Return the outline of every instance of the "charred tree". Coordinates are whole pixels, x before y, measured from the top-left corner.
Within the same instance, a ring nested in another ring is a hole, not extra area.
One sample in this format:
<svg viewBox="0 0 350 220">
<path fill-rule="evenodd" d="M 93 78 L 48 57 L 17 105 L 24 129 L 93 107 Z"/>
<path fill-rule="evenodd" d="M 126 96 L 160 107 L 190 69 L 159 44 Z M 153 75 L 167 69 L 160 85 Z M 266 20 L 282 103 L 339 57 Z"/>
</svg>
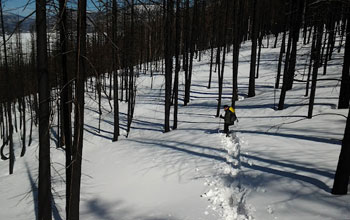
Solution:
<svg viewBox="0 0 350 220">
<path fill-rule="evenodd" d="M 337 167 L 333 186 L 332 191 L 331 193 L 335 195 L 343 195 L 347 194 L 348 190 L 350 173 L 350 109 L 349 109 L 344 136 L 343 140 L 342 141 L 342 145 L 340 154 Z"/>
<path fill-rule="evenodd" d="M 164 39 L 166 40 L 164 41 L 165 45 L 164 44 L 165 52 L 164 50 L 165 56 L 165 118 L 164 131 L 169 133 L 170 129 L 170 119 L 171 97 L 171 87 L 172 83 L 173 61 L 173 49 L 172 44 L 173 46 L 173 41 L 172 37 L 173 35 L 172 31 L 173 25 L 173 12 L 174 4 L 173 0 L 167 0 L 166 8 L 166 19 L 164 35 L 165 33 Z"/>
<path fill-rule="evenodd" d="M 318 69 L 320 65 L 321 53 L 322 40 L 323 32 L 323 25 L 321 21 L 318 21 L 318 23 L 316 31 L 313 33 L 316 34 L 315 40 L 316 38 L 316 43 L 313 56 L 314 58 L 313 70 L 312 75 L 312 80 L 310 97 L 309 108 L 308 112 L 308 116 L 307 116 L 309 119 L 312 118 L 312 114 L 314 105 L 314 101 L 316 92 L 316 88 L 318 72 Z"/>
<path fill-rule="evenodd" d="M 181 30 L 180 21 L 181 23 L 180 15 L 181 11 L 180 10 L 180 0 L 176 0 L 176 6 L 175 25 L 175 68 L 174 85 L 174 89 L 173 87 L 174 93 L 174 114 L 173 129 L 177 129 L 178 115 L 178 90 L 179 82 L 180 62 L 180 44 Z"/>
<path fill-rule="evenodd" d="M 7 140 L 8 141 L 4 142 L 3 148 L 7 142 L 9 146 L 9 174 L 13 174 L 13 170 L 15 157 L 14 153 L 13 134 L 12 114 L 11 111 L 12 104 L 11 103 L 10 93 L 11 87 L 10 88 L 11 83 L 10 78 L 10 72 L 8 61 L 6 44 L 5 33 L 5 28 L 3 16 L 2 0 L 0 0 L 0 10 L 2 34 L 4 54 L 4 58 L 5 64 L 4 62 L 5 68 L 5 74 L 7 83 L 6 84 L 6 90 L 7 98 L 6 103 L 8 127 Z"/>
<path fill-rule="evenodd" d="M 252 22 L 251 27 L 252 25 L 251 34 L 252 47 L 251 52 L 250 71 L 249 80 L 248 97 L 254 97 L 255 95 L 255 75 L 256 65 L 257 45 L 257 36 L 258 28 L 257 30 L 258 25 L 257 22 L 258 0 L 253 0 L 253 7 L 252 18 Z"/>
<path fill-rule="evenodd" d="M 232 97 L 231 104 L 234 108 L 235 107 L 235 103 L 238 99 L 238 75 L 239 55 L 241 39 L 241 34 L 242 36 L 241 29 L 242 23 L 240 17 L 241 17 L 241 13 L 243 10 L 243 2 L 240 0 L 235 0 L 234 2 L 233 29 L 233 59 L 232 63 L 233 67 L 232 72 L 232 78 L 233 82 L 232 87 Z"/>
<path fill-rule="evenodd" d="M 61 94 L 62 116 L 63 116 L 62 123 L 62 135 L 64 136 L 65 150 L 66 162 L 65 160 L 66 174 L 66 216 L 69 216 L 70 201 L 71 191 L 71 178 L 72 172 L 71 168 L 72 158 L 72 135 L 70 106 L 69 101 L 69 97 L 72 91 L 71 86 L 68 80 L 67 52 L 68 48 L 67 25 L 67 21 L 66 0 L 59 0 L 59 13 L 60 41 L 61 59 L 62 77 Z"/>
<path fill-rule="evenodd" d="M 292 16 L 290 26 L 290 36 L 292 40 L 291 50 L 288 62 L 287 69 L 288 67 L 287 74 L 284 76 L 288 79 L 285 82 L 287 83 L 286 88 L 288 90 L 292 89 L 294 78 L 296 64 L 297 54 L 297 44 L 299 40 L 299 32 L 301 27 L 303 10 L 304 6 L 304 0 L 298 0 L 295 2 L 291 2 Z"/>
<path fill-rule="evenodd" d="M 342 76 L 340 92 L 338 104 L 338 108 L 340 109 L 344 109 L 349 108 L 350 94 L 350 13 L 349 11 L 348 17 L 346 31 L 346 40 L 345 45 L 344 60 L 342 72 Z"/>
<path fill-rule="evenodd" d="M 280 52 L 279 57 L 277 71 L 277 73 L 275 85 L 275 89 L 278 89 L 279 87 L 280 79 L 281 75 L 281 71 L 282 65 L 283 55 L 285 52 L 285 42 L 286 36 L 286 32 L 284 29 L 282 40 Z"/>
<path fill-rule="evenodd" d="M 225 0 L 225 5 L 221 5 L 221 7 L 224 7 L 225 11 L 224 24 L 222 28 L 223 30 L 223 34 L 221 39 L 223 39 L 218 44 L 223 46 L 222 53 L 221 72 L 220 69 L 220 45 L 218 48 L 218 62 L 217 62 L 219 67 L 218 74 L 218 84 L 219 82 L 218 89 L 218 101 L 216 117 L 219 117 L 221 107 L 222 97 L 223 86 L 224 72 L 225 62 L 227 41 L 227 28 L 228 22 L 229 4 L 229 0 Z"/>
<path fill-rule="evenodd" d="M 71 220 L 75 220 L 79 219 L 80 190 L 81 186 L 81 174 L 82 158 L 83 148 L 84 114 L 84 82 L 86 70 L 86 62 L 85 58 L 87 53 L 86 52 L 86 0 L 79 0 L 78 3 L 77 31 L 77 40 L 76 63 L 76 72 L 75 95 L 75 101 L 74 99 L 75 106 L 74 135 L 74 139 L 72 149 L 72 163 L 71 190 L 70 189 L 71 195 L 70 200 L 69 215 L 66 217 Z"/>
<path fill-rule="evenodd" d="M 129 71 L 129 81 L 127 89 L 128 89 L 128 112 L 127 121 L 128 119 L 127 126 L 127 137 L 129 135 L 133 118 L 135 103 L 135 94 L 136 96 L 134 77 L 134 70 L 135 54 L 134 56 L 135 50 L 135 46 L 134 48 L 135 42 L 134 29 L 135 25 L 134 16 L 135 16 L 134 9 L 134 0 L 131 0 L 130 6 L 131 10 L 131 15 L 130 13 L 131 19 L 129 39 L 129 52 L 130 50 L 128 67 Z"/>
<path fill-rule="evenodd" d="M 117 61 L 118 57 L 117 52 L 118 52 L 116 47 L 117 41 L 117 30 L 118 32 L 117 25 L 117 15 L 118 17 L 117 8 L 117 0 L 112 0 L 112 15 L 113 13 L 112 20 L 113 18 L 112 25 L 112 40 L 114 45 L 112 50 L 113 56 L 113 88 L 114 108 L 114 124 L 113 141 L 117 141 L 120 134 L 119 125 L 119 105 L 118 84 L 118 78 Z"/>
<path fill-rule="evenodd" d="M 37 69 L 38 75 L 39 97 L 39 184 L 38 195 L 38 219 L 48 220 L 52 218 L 51 200 L 51 183 L 50 160 L 50 147 L 49 126 L 50 108 L 49 106 L 50 98 L 49 75 L 48 68 L 47 41 L 46 22 L 46 0 L 36 0 L 36 20 L 37 42 Z"/>
</svg>

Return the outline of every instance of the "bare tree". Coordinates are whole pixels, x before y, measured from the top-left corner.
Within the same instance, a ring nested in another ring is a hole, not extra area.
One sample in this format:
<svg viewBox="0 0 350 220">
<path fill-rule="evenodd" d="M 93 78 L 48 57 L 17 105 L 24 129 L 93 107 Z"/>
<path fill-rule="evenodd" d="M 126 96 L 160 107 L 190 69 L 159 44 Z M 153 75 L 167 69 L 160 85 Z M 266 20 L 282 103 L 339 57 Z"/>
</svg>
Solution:
<svg viewBox="0 0 350 220">
<path fill-rule="evenodd" d="M 15 159 L 13 145 L 13 126 L 12 121 L 11 104 L 11 100 L 9 92 L 11 88 L 10 87 L 10 72 L 7 55 L 6 41 L 5 36 L 5 31 L 3 15 L 2 0 L 0 0 L 0 9 L 2 33 L 4 54 L 6 81 L 7 81 L 6 85 L 7 85 L 6 89 L 7 95 L 6 109 L 7 109 L 8 128 L 7 141 L 9 145 L 9 174 L 13 174 L 14 161 Z M 3 146 L 4 147 L 5 146 L 5 142 Z"/>
<path fill-rule="evenodd" d="M 175 68 L 174 87 L 174 114 L 173 129 L 177 129 L 178 108 L 178 89 L 179 82 L 180 62 L 180 56 L 179 58 L 180 52 L 180 39 L 181 29 L 180 12 L 181 14 L 180 7 L 180 0 L 176 0 L 176 24 L 175 29 L 176 27 L 175 36 Z"/>
<path fill-rule="evenodd" d="M 345 109 L 349 107 L 350 95 L 350 6 L 348 6 L 349 10 L 348 15 L 346 31 L 346 40 L 345 45 L 344 60 L 342 74 L 341 88 L 340 91 L 338 106 L 339 109 Z"/>
<path fill-rule="evenodd" d="M 39 97 L 39 176 L 38 215 L 38 219 L 48 220 L 52 218 L 51 201 L 51 183 L 50 160 L 50 147 L 49 126 L 50 106 L 49 108 L 50 94 L 49 79 L 48 66 L 47 43 L 46 18 L 46 0 L 36 0 L 36 19 L 37 41 L 37 69 L 38 75 Z"/>
<path fill-rule="evenodd" d="M 257 25 L 258 11 L 258 0 L 253 0 L 253 9 L 252 26 L 251 33 L 252 43 L 251 56 L 250 67 L 249 84 L 248 97 L 254 97 L 255 95 L 255 77 L 256 63 L 257 45 L 258 23 Z"/>
<path fill-rule="evenodd" d="M 240 18 L 242 16 L 243 6 L 243 2 L 240 0 L 235 0 L 234 3 L 233 30 L 234 31 L 233 36 L 233 59 L 232 64 L 233 66 L 232 71 L 233 69 L 232 76 L 233 81 L 232 84 L 232 93 L 231 106 L 235 107 L 235 103 L 237 99 L 238 101 L 238 74 L 239 58 L 239 54 L 241 41 L 242 31 L 241 33 L 242 27 L 242 22 Z"/>
<path fill-rule="evenodd" d="M 312 118 L 312 114 L 314 105 L 314 101 L 316 92 L 316 86 L 317 82 L 318 70 L 320 63 L 320 56 L 322 43 L 323 29 L 323 23 L 320 21 L 317 22 L 320 24 L 318 24 L 315 32 L 313 33 L 316 34 L 315 40 L 316 38 L 316 45 L 312 55 L 314 58 L 313 70 L 312 75 L 312 81 L 309 106 L 308 114 L 308 118 Z"/>
<path fill-rule="evenodd" d="M 350 108 L 349 110 L 345 131 L 340 154 L 339 158 L 336 172 L 334 180 L 334 186 L 333 184 L 332 194 L 339 195 L 343 195 L 347 194 L 348 190 L 349 181 L 350 173 Z"/>
<path fill-rule="evenodd" d="M 86 4 L 86 0 L 79 0 L 78 3 L 77 31 L 76 71 L 75 100 L 74 140 L 73 144 L 72 153 L 72 162 L 71 191 L 70 189 L 71 194 L 70 201 L 69 214 L 67 218 L 73 220 L 79 219 L 80 190 L 81 184 L 81 176 L 82 156 L 83 148 L 84 114 L 84 81 L 86 69 Z"/>
<path fill-rule="evenodd" d="M 65 148 L 66 158 L 65 164 L 66 168 L 66 216 L 69 216 L 70 201 L 71 191 L 70 193 L 71 187 L 71 178 L 72 172 L 71 168 L 72 158 L 72 135 L 70 105 L 69 101 L 69 97 L 71 93 L 71 86 L 68 80 L 67 54 L 68 45 L 67 38 L 67 10 L 66 6 L 67 0 L 59 0 L 59 19 L 60 35 L 61 57 L 62 79 L 61 93 L 62 113 L 63 118 L 62 123 L 62 134 L 64 137 Z"/>
<path fill-rule="evenodd" d="M 117 10 L 117 0 L 112 0 L 112 15 L 113 13 L 112 20 L 112 39 L 114 46 L 112 49 L 113 51 L 113 61 L 112 59 L 113 67 L 113 88 L 114 108 L 114 124 L 113 141 L 117 141 L 120 134 L 119 125 L 119 106 L 118 85 L 118 78 L 117 61 L 118 57 L 117 53 L 117 49 L 115 45 L 117 44 L 117 15 L 118 17 Z"/>
<path fill-rule="evenodd" d="M 166 22 L 164 27 L 165 29 L 164 33 L 165 35 L 164 39 L 165 39 L 164 43 L 165 43 L 164 47 L 165 49 L 164 54 L 165 52 L 165 118 L 164 131 L 169 133 L 170 129 L 170 119 L 171 97 L 171 87 L 172 83 L 173 61 L 173 45 L 172 47 L 173 42 L 172 38 L 173 34 L 173 12 L 174 4 L 173 0 L 167 0 L 166 8 Z"/>
</svg>

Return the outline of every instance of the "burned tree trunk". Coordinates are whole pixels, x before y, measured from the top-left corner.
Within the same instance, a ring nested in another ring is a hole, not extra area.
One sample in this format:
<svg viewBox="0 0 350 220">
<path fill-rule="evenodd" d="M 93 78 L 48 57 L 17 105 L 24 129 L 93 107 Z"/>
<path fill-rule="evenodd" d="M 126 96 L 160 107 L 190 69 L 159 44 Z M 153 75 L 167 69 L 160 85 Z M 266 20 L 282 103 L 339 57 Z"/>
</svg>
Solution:
<svg viewBox="0 0 350 220">
<path fill-rule="evenodd" d="M 257 10 L 258 12 L 257 1 L 259 0 L 254 0 L 253 5 L 253 10 L 252 29 L 251 37 L 252 39 L 252 45 L 251 54 L 250 69 L 249 82 L 248 97 L 254 97 L 255 95 L 255 75 L 256 65 L 257 45 L 257 20 Z"/>
<path fill-rule="evenodd" d="M 334 180 L 334 186 L 333 184 L 332 194 L 339 195 L 343 195 L 347 194 L 348 190 L 350 171 L 350 108 L 349 110 L 345 131 L 340 154 L 339 158 L 336 172 Z"/>
<path fill-rule="evenodd" d="M 320 57 L 322 42 L 323 28 L 323 24 L 319 21 L 320 24 L 317 25 L 317 29 L 315 33 L 317 36 L 315 37 L 316 41 L 316 45 L 314 50 L 314 54 L 312 55 L 314 58 L 313 70 L 312 75 L 312 81 L 309 106 L 308 114 L 308 118 L 312 118 L 312 114 L 313 110 L 314 102 L 316 91 L 317 78 L 318 74 L 318 70 L 320 62 Z"/>
<path fill-rule="evenodd" d="M 71 187 L 71 178 L 72 172 L 71 168 L 72 156 L 72 135 L 70 106 L 69 101 L 69 97 L 71 93 L 71 86 L 68 80 L 67 54 L 67 18 L 66 5 L 66 0 L 60 0 L 59 4 L 60 24 L 59 22 L 60 30 L 61 61 L 62 75 L 61 95 L 62 115 L 63 116 L 62 123 L 62 135 L 64 136 L 65 150 L 66 162 L 65 160 L 66 172 L 66 216 L 70 215 L 69 214 L 70 202 L 71 191 L 70 193 Z"/>
<path fill-rule="evenodd" d="M 166 132 L 170 131 L 170 122 L 169 124 L 170 118 L 171 96 L 172 75 L 173 67 L 173 57 L 172 59 L 173 54 L 172 43 L 173 45 L 172 35 L 173 35 L 172 31 L 173 21 L 173 10 L 174 4 L 173 0 L 168 0 L 167 3 L 166 17 L 165 32 L 164 30 L 165 35 L 164 39 L 165 39 L 164 43 L 166 44 L 164 45 L 165 51 L 165 120 L 164 131 Z"/>
<path fill-rule="evenodd" d="M 175 68 L 174 87 L 174 114 L 173 129 L 177 129 L 178 108 L 178 88 L 179 82 L 180 62 L 180 56 L 179 58 L 180 52 L 180 36 L 181 32 L 180 27 L 180 0 L 176 0 L 176 18 L 175 23 L 176 21 L 175 29 L 176 27 L 175 36 Z"/>
<path fill-rule="evenodd" d="M 38 219 L 51 219 L 52 215 L 51 206 L 51 183 L 50 160 L 50 148 L 49 125 L 50 108 L 49 105 L 50 97 L 49 78 L 48 67 L 47 44 L 46 19 L 46 0 L 36 0 L 36 19 L 37 41 L 37 67 L 38 75 L 39 97 L 39 177 L 38 214 Z"/>
<path fill-rule="evenodd" d="M 4 51 L 5 69 L 6 79 L 7 83 L 6 84 L 7 94 L 6 107 L 7 111 L 8 129 L 7 138 L 7 142 L 9 146 L 9 174 L 13 174 L 14 160 L 15 160 L 14 151 L 13 146 L 14 148 L 13 141 L 13 126 L 12 122 L 11 103 L 11 99 L 9 95 L 10 89 L 10 84 L 11 86 L 10 80 L 9 63 L 8 65 L 7 52 L 6 45 L 5 32 L 3 15 L 2 0 L 0 0 L 0 10 L 2 33 Z M 5 141 L 4 144 L 6 143 Z"/>
<path fill-rule="evenodd" d="M 78 3 L 77 33 L 77 42 L 76 65 L 76 74 L 75 97 L 75 105 L 74 136 L 74 140 L 72 148 L 72 163 L 71 190 L 70 205 L 68 219 L 79 219 L 80 190 L 81 182 L 81 174 L 82 158 L 83 148 L 84 114 L 84 81 L 86 69 L 86 59 L 85 61 L 86 53 L 86 0 L 79 0 Z"/>
<path fill-rule="evenodd" d="M 338 108 L 341 109 L 345 109 L 349 107 L 350 93 L 350 14 L 349 12 L 348 18 L 346 32 L 345 52 L 344 53 L 344 61 L 342 73 L 342 77 L 340 93 L 339 97 Z"/>
<path fill-rule="evenodd" d="M 114 108 L 114 124 L 113 141 L 117 141 L 120 134 L 119 125 L 119 105 L 118 84 L 118 78 L 117 61 L 118 57 L 117 52 L 117 48 L 115 48 L 117 41 L 117 2 L 116 0 L 112 0 L 112 11 L 113 15 L 112 30 L 112 39 L 114 44 L 113 49 L 113 77 L 113 88 Z"/>
</svg>

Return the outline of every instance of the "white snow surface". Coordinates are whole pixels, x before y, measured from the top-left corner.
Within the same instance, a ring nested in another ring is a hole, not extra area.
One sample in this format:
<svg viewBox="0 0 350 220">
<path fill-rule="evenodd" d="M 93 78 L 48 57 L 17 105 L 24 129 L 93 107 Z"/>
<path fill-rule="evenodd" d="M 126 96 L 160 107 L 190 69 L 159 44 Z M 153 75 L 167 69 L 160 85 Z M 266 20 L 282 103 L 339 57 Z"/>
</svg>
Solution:
<svg viewBox="0 0 350 220">
<path fill-rule="evenodd" d="M 125 138 L 127 104 L 122 101 L 120 112 L 122 133 L 117 142 L 112 143 L 113 129 L 113 115 L 106 98 L 103 99 L 103 112 L 100 134 L 98 130 L 98 108 L 92 92 L 86 93 L 86 99 L 82 186 L 80 207 L 81 219 L 88 220 L 98 219 L 139 220 L 176 220 L 309 219 L 350 219 L 350 196 L 335 196 L 330 194 L 341 146 L 345 125 L 347 110 L 340 110 L 336 108 L 339 93 L 339 83 L 335 81 L 318 81 L 313 119 L 306 119 L 308 98 L 304 97 L 305 83 L 295 82 L 293 89 L 287 93 L 285 111 L 275 111 L 279 98 L 279 90 L 274 89 L 279 49 L 263 48 L 262 53 L 259 77 L 256 81 L 256 97 L 247 98 L 250 52 L 250 44 L 243 44 L 241 49 L 239 71 L 239 89 L 240 99 L 235 106 L 239 122 L 232 126 L 229 138 L 217 131 L 223 128 L 223 121 L 214 117 L 216 113 L 218 87 L 217 82 L 217 73 L 213 73 L 213 80 L 211 88 L 207 90 L 210 53 L 202 54 L 202 61 L 195 60 L 193 72 L 191 92 L 191 101 L 187 107 L 182 105 L 184 83 L 182 71 L 180 75 L 180 102 L 178 120 L 178 129 L 163 134 L 164 114 L 164 76 L 158 72 L 152 79 L 149 73 L 140 75 L 137 80 L 137 97 L 134 119 L 129 137 Z M 0 219 L 33 219 L 37 218 L 38 150 L 37 131 L 35 130 L 33 144 L 28 148 L 25 156 L 20 158 L 19 133 L 15 134 L 16 146 L 16 158 L 14 174 L 8 176 L 8 161 L 0 161 L 0 208 Z M 65 219 L 64 151 L 55 147 L 57 127 L 53 128 L 51 153 L 52 159 L 53 215 L 54 219 Z M 223 104 L 230 104 L 232 89 L 232 53 L 226 57 Z M 327 75 L 318 78 L 341 78 L 342 54 L 336 54 L 329 67 Z M 305 57 L 298 57 L 297 78 L 303 80 Z"/>
</svg>

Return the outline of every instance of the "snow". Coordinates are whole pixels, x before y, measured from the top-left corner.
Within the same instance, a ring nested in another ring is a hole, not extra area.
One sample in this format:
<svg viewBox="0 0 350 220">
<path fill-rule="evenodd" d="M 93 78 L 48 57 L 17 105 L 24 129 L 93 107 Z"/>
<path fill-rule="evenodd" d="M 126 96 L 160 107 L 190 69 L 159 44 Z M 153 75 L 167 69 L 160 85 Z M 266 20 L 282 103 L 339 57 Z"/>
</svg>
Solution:
<svg viewBox="0 0 350 220">
<path fill-rule="evenodd" d="M 223 121 L 215 117 L 217 101 L 217 76 L 213 74 L 212 89 L 207 89 L 209 70 L 209 53 L 205 54 L 201 62 L 194 61 L 191 101 L 188 106 L 180 106 L 178 128 L 168 133 L 163 133 L 164 110 L 164 76 L 155 73 L 153 81 L 149 74 L 141 74 L 137 81 L 137 96 L 134 120 L 129 138 L 125 138 L 127 103 L 121 102 L 121 123 L 122 133 L 118 142 L 112 143 L 113 119 L 107 99 L 103 100 L 103 109 L 101 133 L 98 133 L 98 124 L 97 103 L 93 100 L 94 94 L 87 95 L 86 100 L 82 187 L 81 198 L 81 219 L 162 220 L 185 220 L 284 219 L 348 219 L 350 215 L 350 196 L 334 196 L 330 194 L 344 130 L 347 110 L 336 110 L 339 87 L 338 81 L 318 81 L 313 119 L 306 119 L 308 98 L 304 97 L 304 84 L 296 82 L 292 91 L 288 91 L 285 110 L 277 112 L 274 108 L 278 102 L 279 90 L 273 89 L 279 49 L 263 48 L 262 53 L 260 75 L 256 83 L 256 97 L 247 98 L 250 52 L 250 44 L 242 44 L 240 57 L 239 76 L 239 87 L 240 99 L 235 110 L 240 121 L 230 128 L 232 132 L 229 138 L 217 132 L 223 127 Z M 0 205 L 4 211 L 0 213 L 0 219 L 35 219 L 38 170 L 38 144 L 35 130 L 33 143 L 24 157 L 19 158 L 20 144 L 16 145 L 16 158 L 14 174 L 8 176 L 8 161 L 0 161 L 1 196 Z M 54 219 L 65 219 L 64 151 L 56 148 L 53 139 L 51 152 L 52 160 L 52 175 L 54 203 Z M 225 69 L 225 84 L 223 104 L 230 104 L 232 65 L 232 54 L 228 54 Z M 341 65 L 331 65 L 328 70 L 328 74 L 319 78 L 340 78 Z M 342 54 L 335 54 L 335 59 L 330 62 L 341 63 Z M 303 75 L 303 66 L 299 65 L 297 77 L 301 79 Z M 182 99 L 184 79 L 180 77 L 180 94 Z M 19 135 L 15 134 L 16 140 L 19 144 Z M 298 64 L 305 63 L 300 57 Z"/>
</svg>

